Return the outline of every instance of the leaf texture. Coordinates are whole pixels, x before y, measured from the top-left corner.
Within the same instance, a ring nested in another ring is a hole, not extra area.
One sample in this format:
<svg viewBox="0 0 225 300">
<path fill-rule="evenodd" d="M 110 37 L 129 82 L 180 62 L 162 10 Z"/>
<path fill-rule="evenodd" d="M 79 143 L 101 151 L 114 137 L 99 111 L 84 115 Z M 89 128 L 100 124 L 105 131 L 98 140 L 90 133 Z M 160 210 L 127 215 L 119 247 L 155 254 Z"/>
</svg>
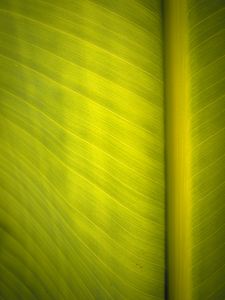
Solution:
<svg viewBox="0 0 225 300">
<path fill-rule="evenodd" d="M 164 299 L 164 212 L 164 166 L 163 99 L 162 34 L 162 12 L 160 0 L 146 1 L 123 0 L 119 1 L 88 0 L 0 0 L 0 7 L 0 208 L 1 220 L 0 249 L 0 298 L 8 300 L 21 299 L 85 299 Z"/>
<path fill-rule="evenodd" d="M 225 246 L 224 242 L 225 232 L 225 207 L 224 203 L 225 189 L 225 76 L 225 57 L 224 53 L 225 45 L 225 2 L 221 0 L 210 1 L 206 0 L 189 1 L 189 25 L 191 81 L 191 120 L 192 127 L 191 132 L 192 154 L 192 250 L 193 299 L 225 300 Z"/>
<path fill-rule="evenodd" d="M 225 207 L 224 203 L 225 187 L 225 9 L 224 0 L 159 0 L 0 0 L 0 246 L 0 299 L 9 300 L 26 299 L 51 300 L 87 300 L 92 299 L 139 300 L 225 300 Z M 167 7 L 172 8 L 169 23 L 166 22 Z M 167 286 L 171 279 L 173 290 L 168 296 Z M 167 25 L 171 22 L 172 30 L 168 36 Z M 168 207 L 171 224 L 165 217 Z M 169 262 L 164 259 L 169 247 Z M 188 68 L 183 67 L 187 60 Z M 179 13 L 177 4 L 184 18 Z"/>
</svg>

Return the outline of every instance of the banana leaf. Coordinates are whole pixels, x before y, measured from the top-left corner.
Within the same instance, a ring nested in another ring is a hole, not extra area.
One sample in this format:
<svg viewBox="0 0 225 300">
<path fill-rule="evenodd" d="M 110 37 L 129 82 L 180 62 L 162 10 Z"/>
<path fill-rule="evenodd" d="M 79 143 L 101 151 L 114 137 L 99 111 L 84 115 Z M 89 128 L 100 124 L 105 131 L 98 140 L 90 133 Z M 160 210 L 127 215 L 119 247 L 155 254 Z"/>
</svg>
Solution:
<svg viewBox="0 0 225 300">
<path fill-rule="evenodd" d="M 190 97 L 191 117 L 191 127 L 192 161 L 191 165 L 192 187 L 191 198 L 192 196 L 192 273 L 193 299 L 198 299 L 221 300 L 225 298 L 225 208 L 224 204 L 225 196 L 225 88 L 225 1 L 204 1 L 200 0 L 196 1 L 191 0 L 189 8 L 189 17 L 190 21 L 189 32 L 190 45 L 191 87 Z"/>
<path fill-rule="evenodd" d="M 222 0 L 0 0 L 0 237 L 0 299 L 76 300 L 102 299 L 129 300 L 192 300 L 225 300 L 225 208 L 224 204 L 225 182 L 225 4 Z M 189 68 L 183 69 L 182 58 Z M 179 143 L 180 136 L 186 143 Z"/>
<path fill-rule="evenodd" d="M 1 250 L 0 255 L 1 299 L 150 299 L 164 299 L 164 170 L 163 122 L 162 13 L 160 2 L 153 0 L 150 4 L 132 1 L 78 1 L 2 0 L 0 4 L 0 60 L 1 66 L 0 85 L 1 185 Z"/>
</svg>

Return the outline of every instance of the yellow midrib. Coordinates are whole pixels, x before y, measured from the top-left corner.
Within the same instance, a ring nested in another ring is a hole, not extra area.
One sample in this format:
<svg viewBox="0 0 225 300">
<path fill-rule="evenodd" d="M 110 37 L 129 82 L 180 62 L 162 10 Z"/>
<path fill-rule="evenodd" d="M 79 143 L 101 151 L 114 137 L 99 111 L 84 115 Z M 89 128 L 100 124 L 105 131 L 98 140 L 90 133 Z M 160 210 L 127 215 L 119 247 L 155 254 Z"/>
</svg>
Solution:
<svg viewBox="0 0 225 300">
<path fill-rule="evenodd" d="M 168 300 L 191 300 L 191 278 L 190 269 L 191 261 L 190 245 L 191 241 L 190 236 L 190 209 L 191 205 L 190 186 L 190 151 L 189 96 L 188 61 L 187 28 L 187 15 L 186 0 L 169 0 L 164 2 L 164 9 L 165 67 L 165 84 L 166 114 L 165 118 L 166 142 L 166 155 L 167 217 L 167 242 Z"/>
</svg>

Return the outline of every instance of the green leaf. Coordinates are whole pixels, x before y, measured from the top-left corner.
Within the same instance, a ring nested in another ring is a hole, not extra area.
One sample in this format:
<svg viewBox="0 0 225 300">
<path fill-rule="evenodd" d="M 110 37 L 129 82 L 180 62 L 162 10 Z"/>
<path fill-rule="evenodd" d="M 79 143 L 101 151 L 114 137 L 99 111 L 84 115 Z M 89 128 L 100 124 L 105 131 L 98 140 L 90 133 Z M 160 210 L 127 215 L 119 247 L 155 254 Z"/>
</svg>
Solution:
<svg viewBox="0 0 225 300">
<path fill-rule="evenodd" d="M 225 5 L 224 1 L 202 1 L 190 1 L 189 13 L 190 25 L 189 35 L 190 39 L 191 74 L 191 112 L 192 134 L 191 138 L 192 144 L 192 249 L 193 299 L 223 300 L 225 296 L 225 255 L 225 246 L 224 242 L 225 234 L 225 208 L 224 204 L 225 186 L 225 96 L 225 58 L 224 54 L 225 44 Z"/>
<path fill-rule="evenodd" d="M 1 270 L 1 299 L 85 299 L 164 299 L 164 166 L 162 36 L 162 14 L 160 2 L 156 0 L 148 4 L 132 1 L 81 1 L 1 0 L 0 5 L 0 94 L 0 110 L 1 218 L 1 250 L 0 254 Z"/>
<path fill-rule="evenodd" d="M 224 87 L 225 69 L 224 49 L 225 43 L 225 6 L 224 1 L 187 1 L 171 0 L 165 2 L 164 14 L 165 40 L 165 62 L 166 118 L 166 149 L 167 171 L 166 175 L 167 197 L 167 261 L 168 273 L 167 277 L 168 287 L 168 296 L 170 300 L 209 299 L 224 299 L 225 293 L 224 236 L 225 238 L 224 195 L 225 167 L 224 163 L 225 143 Z"/>
<path fill-rule="evenodd" d="M 135 300 L 225 300 L 225 243 L 225 208 L 224 204 L 225 180 L 225 0 L 36 0 L 0 0 L 0 237 L 0 300 L 32 299 L 45 300 L 51 299 L 82 300 L 96 299 Z"/>
</svg>

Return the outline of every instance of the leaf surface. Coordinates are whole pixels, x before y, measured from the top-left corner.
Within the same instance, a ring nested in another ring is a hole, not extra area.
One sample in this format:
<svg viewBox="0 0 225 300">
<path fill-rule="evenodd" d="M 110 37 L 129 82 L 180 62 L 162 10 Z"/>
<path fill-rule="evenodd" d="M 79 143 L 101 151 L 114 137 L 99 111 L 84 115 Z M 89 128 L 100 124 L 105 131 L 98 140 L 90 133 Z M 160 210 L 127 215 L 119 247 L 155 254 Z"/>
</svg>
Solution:
<svg viewBox="0 0 225 300">
<path fill-rule="evenodd" d="M 154 299 L 164 299 L 164 173 L 162 30 L 162 11 L 160 2 L 156 0 L 146 3 L 139 1 L 121 1 L 1 0 L 0 5 L 0 151 L 1 242 L 0 265 L 1 299 Z"/>
</svg>

